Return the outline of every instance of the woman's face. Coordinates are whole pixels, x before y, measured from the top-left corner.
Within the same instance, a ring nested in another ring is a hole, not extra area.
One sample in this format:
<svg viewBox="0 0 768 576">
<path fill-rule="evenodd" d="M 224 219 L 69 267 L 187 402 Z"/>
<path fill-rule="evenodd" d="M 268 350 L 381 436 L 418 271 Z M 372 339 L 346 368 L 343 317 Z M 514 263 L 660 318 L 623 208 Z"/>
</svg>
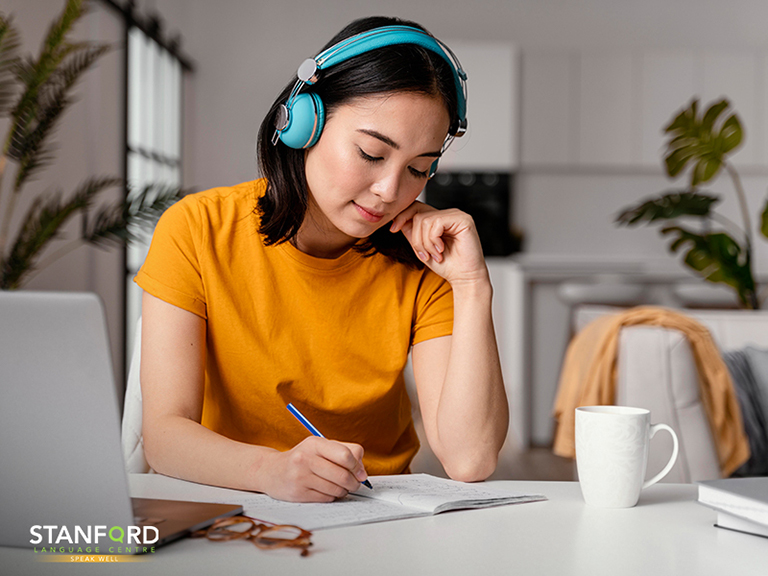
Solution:
<svg viewBox="0 0 768 576">
<path fill-rule="evenodd" d="M 438 97 L 415 93 L 400 92 L 359 98 L 338 106 L 328 118 L 319 141 L 306 152 L 305 171 L 310 193 L 310 207 L 297 239 L 299 248 L 313 255 L 332 257 L 389 222 L 415 200 L 427 182 L 430 166 L 438 156 L 449 127 L 449 116 L 443 101 Z"/>
</svg>

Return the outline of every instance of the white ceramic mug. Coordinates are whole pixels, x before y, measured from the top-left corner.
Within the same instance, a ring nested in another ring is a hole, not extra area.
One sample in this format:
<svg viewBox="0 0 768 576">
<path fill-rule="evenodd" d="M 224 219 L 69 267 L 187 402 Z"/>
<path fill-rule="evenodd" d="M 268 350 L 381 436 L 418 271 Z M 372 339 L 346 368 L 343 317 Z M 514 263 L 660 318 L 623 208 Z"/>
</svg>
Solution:
<svg viewBox="0 0 768 576">
<path fill-rule="evenodd" d="M 626 508 L 636 505 L 641 490 L 654 484 L 666 476 L 676 461 L 678 453 L 678 439 L 673 429 L 664 424 L 650 424 L 650 410 L 623 406 L 590 406 L 577 408 L 575 416 L 575 437 L 577 470 L 582 493 L 588 505 L 605 508 Z M 644 482 L 648 457 L 650 439 L 661 429 L 669 431 L 674 441 L 672 457 L 662 471 L 652 478 Z"/>
</svg>

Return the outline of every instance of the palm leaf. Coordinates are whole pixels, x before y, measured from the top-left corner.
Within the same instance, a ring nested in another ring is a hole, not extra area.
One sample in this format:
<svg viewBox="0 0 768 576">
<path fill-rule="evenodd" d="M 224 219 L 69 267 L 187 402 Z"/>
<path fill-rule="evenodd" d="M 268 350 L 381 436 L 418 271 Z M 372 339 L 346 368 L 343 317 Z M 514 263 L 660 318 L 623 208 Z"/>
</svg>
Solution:
<svg viewBox="0 0 768 576">
<path fill-rule="evenodd" d="M 92 203 L 94 198 L 105 189 L 119 184 L 122 180 L 106 176 L 105 178 L 91 178 L 81 185 L 68 200 L 63 200 L 61 192 L 55 194 L 46 201 L 39 197 L 35 200 L 25 216 L 20 232 L 7 258 L 3 261 L 0 271 L 0 289 L 10 289 L 19 287 L 25 275 L 33 270 L 35 261 L 44 247 L 57 235 L 61 227 L 77 212 L 86 210 Z"/>
<path fill-rule="evenodd" d="M 107 45 L 89 45 L 80 45 L 76 52 L 72 53 L 70 58 L 64 63 L 41 85 L 37 87 L 37 94 L 34 108 L 27 108 L 28 116 L 14 126 L 9 147 L 7 153 L 9 157 L 21 161 L 44 135 L 48 133 L 65 107 L 70 103 L 69 93 L 79 78 L 96 60 L 111 48 Z M 24 64 L 29 74 L 30 63 Z"/>
<path fill-rule="evenodd" d="M 36 77 L 36 86 L 42 85 L 57 68 L 62 61 L 68 54 L 71 46 L 67 41 L 67 37 L 77 20 L 85 14 L 89 8 L 88 0 L 67 0 L 64 9 L 57 19 L 50 26 L 41 48 L 40 56 L 37 62 L 36 69 L 38 73 Z"/>
<path fill-rule="evenodd" d="M 13 25 L 10 17 L 7 18 L 0 12 L 0 116 L 7 114 L 11 107 L 12 102 L 16 96 L 17 88 L 14 80 L 15 76 L 15 63 L 19 60 L 18 52 L 20 45 L 20 37 Z"/>
<path fill-rule="evenodd" d="M 80 76 L 92 66 L 98 58 L 107 53 L 112 47 L 108 44 L 100 44 L 88 42 L 84 42 L 71 46 L 72 50 L 68 52 L 67 58 L 63 60 L 59 67 L 50 75 L 48 80 L 41 87 L 40 103 L 44 104 L 48 98 L 47 93 L 56 92 L 61 87 L 68 89 L 74 86 Z"/>
<path fill-rule="evenodd" d="M 14 76 L 19 83 L 26 85 L 33 81 L 33 78 L 35 74 L 35 70 L 36 62 L 31 54 L 27 54 L 18 57 L 13 63 L 11 67 Z"/>
<path fill-rule="evenodd" d="M 19 190 L 25 181 L 41 168 L 46 165 L 51 158 L 50 147 L 46 145 L 46 139 L 52 134 L 62 113 L 72 101 L 70 93 L 80 76 L 100 57 L 111 48 L 107 45 L 81 44 L 77 50 L 70 53 L 70 57 L 65 61 L 39 90 L 38 99 L 37 118 L 25 128 L 19 125 L 13 135 L 7 156 L 18 160 L 20 165 L 16 177 L 15 189 Z"/>
<path fill-rule="evenodd" d="M 46 137 L 50 135 L 55 127 L 59 118 L 70 102 L 65 91 L 56 94 L 54 99 L 46 105 L 36 123 L 28 132 L 24 133 L 17 131 L 13 134 L 8 153 L 9 158 L 19 161 L 19 168 L 16 174 L 14 189 L 19 191 L 23 185 L 35 172 L 51 162 L 53 158 L 53 146 L 46 142 Z"/>
<path fill-rule="evenodd" d="M 68 0 L 58 19 L 51 24 L 43 44 L 43 54 L 48 54 L 55 58 L 59 49 L 64 43 L 68 34 L 77 20 L 86 13 L 89 7 L 87 0 Z"/>
<path fill-rule="evenodd" d="M 38 104 L 38 93 L 40 89 L 57 69 L 65 57 L 70 54 L 72 45 L 66 42 L 67 35 L 71 30 L 75 22 L 85 13 L 87 5 L 86 0 L 68 0 L 62 12 L 57 20 L 53 22 L 43 43 L 39 58 L 35 60 L 26 60 L 16 70 L 16 77 L 23 81 L 24 90 L 12 112 L 13 122 L 11 141 L 19 141 L 22 135 L 27 133 L 31 124 L 37 116 Z"/>
<path fill-rule="evenodd" d="M 162 213 L 171 205 L 182 197 L 179 188 L 151 185 L 135 193 L 131 193 L 125 201 L 102 209 L 98 212 L 83 237 L 86 242 L 96 245 L 124 244 L 138 239 L 134 231 L 137 226 L 145 228 L 153 226 Z"/>
</svg>

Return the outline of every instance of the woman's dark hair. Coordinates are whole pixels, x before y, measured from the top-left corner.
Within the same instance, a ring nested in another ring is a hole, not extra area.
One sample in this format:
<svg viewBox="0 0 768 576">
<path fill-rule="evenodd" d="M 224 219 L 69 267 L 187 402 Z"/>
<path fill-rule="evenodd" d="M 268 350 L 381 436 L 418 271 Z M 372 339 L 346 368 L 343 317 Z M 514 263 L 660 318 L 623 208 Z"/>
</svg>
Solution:
<svg viewBox="0 0 768 576">
<path fill-rule="evenodd" d="M 458 117 L 458 101 L 453 70 L 442 56 L 414 44 L 397 44 L 369 51 L 322 71 L 321 77 L 311 88 L 323 101 L 327 115 L 331 114 L 334 108 L 354 98 L 375 94 L 399 92 L 411 92 L 442 97 L 452 121 Z M 261 124 L 257 145 L 259 167 L 262 175 L 267 181 L 266 193 L 257 201 L 261 219 L 259 231 L 267 245 L 279 244 L 295 237 L 305 217 L 309 201 L 309 192 L 304 170 L 305 150 L 290 148 L 281 143 L 273 146 L 272 142 L 279 106 L 287 100 L 296 81 L 295 76 L 277 98 Z M 356 244 L 354 248 L 367 255 L 380 253 L 397 261 L 418 267 L 423 266 L 402 234 L 391 234 L 386 225 L 373 233 L 365 242 Z M 337 34 L 323 49 L 324 50 L 349 37 L 381 26 L 404 25 L 426 30 L 416 23 L 389 17 L 369 17 L 352 22 Z"/>
</svg>

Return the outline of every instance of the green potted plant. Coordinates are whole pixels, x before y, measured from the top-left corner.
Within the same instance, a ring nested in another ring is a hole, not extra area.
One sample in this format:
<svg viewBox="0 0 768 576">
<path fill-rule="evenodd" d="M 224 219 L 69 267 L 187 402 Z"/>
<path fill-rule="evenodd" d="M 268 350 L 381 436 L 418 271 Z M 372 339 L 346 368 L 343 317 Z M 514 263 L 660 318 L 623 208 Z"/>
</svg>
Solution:
<svg viewBox="0 0 768 576">
<path fill-rule="evenodd" d="M 178 190 L 160 186 L 149 186 L 141 190 L 129 191 L 125 200 L 99 207 L 93 214 L 94 200 L 105 190 L 122 185 L 122 179 L 112 176 L 90 177 L 67 196 L 61 190 L 34 198 L 16 233 L 12 235 L 13 216 L 18 199 L 24 192 L 26 184 L 53 161 L 52 135 L 63 113 L 72 102 L 74 88 L 79 78 L 102 56 L 111 49 L 109 45 L 86 42 L 72 42 L 69 38 L 72 28 L 88 9 L 87 0 L 67 0 L 61 13 L 51 24 L 37 56 L 19 54 L 20 37 L 11 17 L 0 13 L 0 117 L 9 117 L 10 125 L 0 153 L 0 289 L 19 289 L 34 269 L 46 265 L 71 250 L 85 243 L 101 246 L 122 245 L 131 240 L 136 226 L 154 222 L 166 207 L 180 197 Z M 79 214 L 86 219 L 81 235 L 41 263 L 40 258 L 44 249 L 72 217 Z M 10 180 L 4 183 L 11 169 L 15 169 Z"/>
<path fill-rule="evenodd" d="M 664 129 L 669 136 L 664 159 L 665 172 L 672 179 L 682 176 L 686 168 L 691 165 L 687 188 L 668 191 L 657 197 L 647 199 L 622 211 L 615 220 L 620 225 L 633 226 L 643 223 L 666 222 L 659 232 L 672 238 L 668 249 L 673 253 L 685 250 L 684 263 L 706 281 L 725 284 L 735 290 L 742 306 L 749 309 L 759 309 L 766 295 L 760 293 L 753 272 L 753 234 L 750 213 L 741 180 L 729 157 L 743 141 L 743 127 L 736 113 L 729 113 L 730 102 L 723 100 L 712 104 L 703 115 L 699 115 L 699 102 L 695 98 L 687 108 L 682 109 Z M 724 170 L 732 180 L 738 200 L 743 222 L 741 227 L 712 208 L 720 200 L 718 196 L 700 191 L 700 186 L 715 179 Z M 760 233 L 768 238 L 768 201 L 760 215 Z"/>
</svg>

